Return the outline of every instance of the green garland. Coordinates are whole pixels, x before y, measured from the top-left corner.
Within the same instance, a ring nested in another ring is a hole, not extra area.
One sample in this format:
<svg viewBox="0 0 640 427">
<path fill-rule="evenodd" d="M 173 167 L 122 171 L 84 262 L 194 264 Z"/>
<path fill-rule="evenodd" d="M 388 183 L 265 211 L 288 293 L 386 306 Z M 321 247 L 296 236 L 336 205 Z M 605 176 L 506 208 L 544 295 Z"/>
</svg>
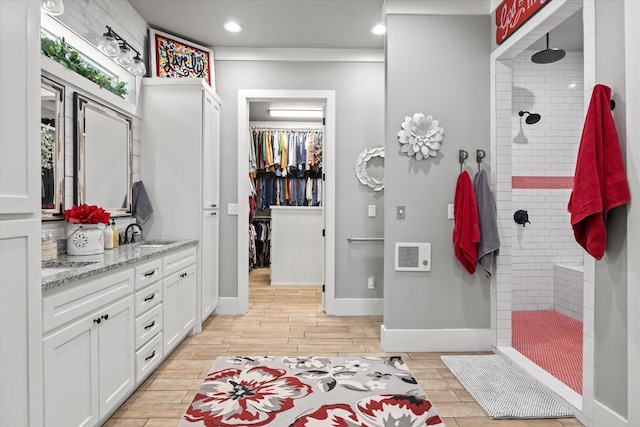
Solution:
<svg viewBox="0 0 640 427">
<path fill-rule="evenodd" d="M 109 77 L 94 67 L 85 63 L 82 59 L 79 53 L 72 48 L 65 42 L 63 37 L 59 42 L 43 36 L 41 40 L 41 52 L 45 55 L 69 69 L 96 83 L 100 86 L 122 97 L 127 94 L 126 82 L 113 82 L 114 77 Z"/>
</svg>

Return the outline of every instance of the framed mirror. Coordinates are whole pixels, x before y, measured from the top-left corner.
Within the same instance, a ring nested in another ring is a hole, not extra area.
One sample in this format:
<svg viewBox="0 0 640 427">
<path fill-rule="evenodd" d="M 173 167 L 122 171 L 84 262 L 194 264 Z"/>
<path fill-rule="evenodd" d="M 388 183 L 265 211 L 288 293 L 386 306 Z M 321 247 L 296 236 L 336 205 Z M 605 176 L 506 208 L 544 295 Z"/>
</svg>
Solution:
<svg viewBox="0 0 640 427">
<path fill-rule="evenodd" d="M 83 204 L 96 205 L 110 212 L 111 216 L 125 216 L 131 214 L 132 186 L 132 117 L 126 115 L 76 92 L 74 96 L 74 138 L 75 142 L 74 157 L 76 166 L 74 177 L 74 205 Z"/>
<path fill-rule="evenodd" d="M 41 126 L 40 130 L 41 148 L 41 219 L 62 219 L 64 194 L 64 178 L 65 174 L 64 167 L 65 157 L 64 106 L 65 92 L 63 86 L 43 76 L 41 82 Z"/>
</svg>

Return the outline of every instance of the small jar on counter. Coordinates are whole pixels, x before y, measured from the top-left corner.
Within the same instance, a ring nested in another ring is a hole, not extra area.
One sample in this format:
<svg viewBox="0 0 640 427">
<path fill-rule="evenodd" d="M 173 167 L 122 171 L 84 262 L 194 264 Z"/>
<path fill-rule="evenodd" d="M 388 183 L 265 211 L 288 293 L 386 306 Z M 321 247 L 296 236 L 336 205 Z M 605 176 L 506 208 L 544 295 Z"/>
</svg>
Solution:
<svg viewBox="0 0 640 427">
<path fill-rule="evenodd" d="M 42 253 L 41 258 L 42 261 L 48 261 L 57 259 L 57 243 L 53 236 L 53 230 L 42 230 L 42 237 L 41 249 Z"/>
</svg>

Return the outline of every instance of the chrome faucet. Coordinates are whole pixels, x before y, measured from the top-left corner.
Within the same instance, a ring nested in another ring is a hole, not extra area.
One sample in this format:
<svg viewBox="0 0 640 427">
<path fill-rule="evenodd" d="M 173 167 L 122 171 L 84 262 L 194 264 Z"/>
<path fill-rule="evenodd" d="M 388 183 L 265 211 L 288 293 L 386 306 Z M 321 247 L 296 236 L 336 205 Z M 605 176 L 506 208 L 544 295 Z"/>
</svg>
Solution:
<svg viewBox="0 0 640 427">
<path fill-rule="evenodd" d="M 142 240 L 142 236 L 143 230 L 141 226 L 136 223 L 132 223 L 127 226 L 125 230 L 124 242 L 125 244 L 130 243 L 135 243 L 136 241 L 136 234 L 140 234 L 140 241 Z M 138 231 L 132 229 L 132 227 L 137 227 Z M 130 230 L 131 228 L 131 233 L 130 234 Z"/>
</svg>

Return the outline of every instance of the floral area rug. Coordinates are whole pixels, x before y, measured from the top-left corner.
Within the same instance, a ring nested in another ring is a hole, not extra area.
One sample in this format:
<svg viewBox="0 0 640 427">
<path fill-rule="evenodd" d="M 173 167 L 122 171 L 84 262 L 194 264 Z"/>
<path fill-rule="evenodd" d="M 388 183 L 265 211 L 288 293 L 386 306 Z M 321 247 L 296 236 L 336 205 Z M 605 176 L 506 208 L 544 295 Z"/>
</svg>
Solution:
<svg viewBox="0 0 640 427">
<path fill-rule="evenodd" d="M 372 427 L 395 426 L 400 427 L 445 426 L 401 357 L 218 357 L 180 422 L 179 427 L 205 426 L 210 427 L 234 426 L 307 427 Z"/>
</svg>

